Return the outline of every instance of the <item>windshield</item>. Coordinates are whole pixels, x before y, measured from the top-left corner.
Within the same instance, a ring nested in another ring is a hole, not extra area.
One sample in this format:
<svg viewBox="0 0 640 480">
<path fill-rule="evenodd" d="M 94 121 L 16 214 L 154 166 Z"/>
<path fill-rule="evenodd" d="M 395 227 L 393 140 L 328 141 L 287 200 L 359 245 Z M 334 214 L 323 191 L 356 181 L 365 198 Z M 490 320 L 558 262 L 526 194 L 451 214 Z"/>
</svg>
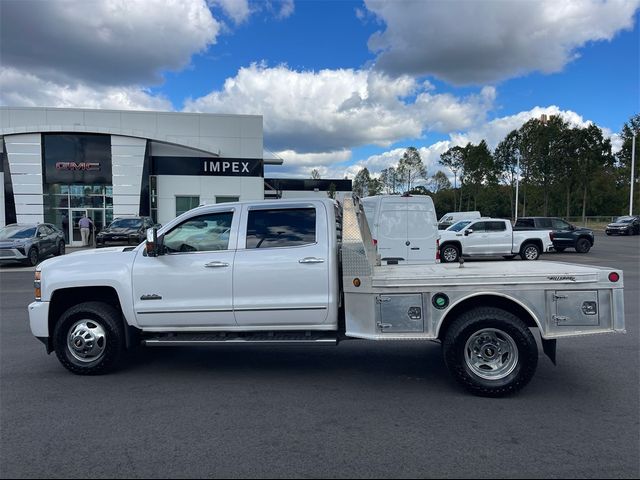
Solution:
<svg viewBox="0 0 640 480">
<path fill-rule="evenodd" d="M 13 226 L 9 226 L 0 230 L 0 240 L 10 240 L 25 239 L 30 238 L 35 236 L 36 228 L 34 227 L 30 228 L 26 227 Z"/>
<path fill-rule="evenodd" d="M 627 217 L 622 217 L 617 220 L 618 223 L 631 223 L 633 220 L 633 218 Z"/>
<path fill-rule="evenodd" d="M 134 228 L 136 229 L 142 226 L 142 219 L 115 219 L 109 226 L 109 228 Z"/>
<path fill-rule="evenodd" d="M 456 223 L 448 228 L 446 229 L 448 230 L 457 232 L 460 231 L 472 222 L 470 221 L 461 221 Z"/>
</svg>

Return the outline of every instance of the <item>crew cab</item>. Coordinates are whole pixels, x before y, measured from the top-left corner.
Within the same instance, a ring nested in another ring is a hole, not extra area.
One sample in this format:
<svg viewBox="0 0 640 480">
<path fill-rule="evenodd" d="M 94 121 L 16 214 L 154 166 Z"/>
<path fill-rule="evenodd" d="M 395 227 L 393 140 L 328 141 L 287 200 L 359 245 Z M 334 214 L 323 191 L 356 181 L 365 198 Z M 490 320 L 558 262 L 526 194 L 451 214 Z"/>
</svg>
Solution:
<svg viewBox="0 0 640 480">
<path fill-rule="evenodd" d="M 146 242 L 134 247 L 115 247 L 77 252 L 42 262 L 35 271 L 35 301 L 28 306 L 31 333 L 45 344 L 48 354 L 54 351 L 62 365 L 74 374 L 91 375 L 111 371 L 124 357 L 124 352 L 137 346 L 208 345 L 333 345 L 347 339 L 379 341 L 441 341 L 445 363 L 458 382 L 477 395 L 500 396 L 518 391 L 532 379 L 538 363 L 538 346 L 532 330 L 538 332 L 544 352 L 555 362 L 557 339 L 583 335 L 624 332 L 623 273 L 614 269 L 547 262 L 529 263 L 526 268 L 511 262 L 415 265 L 383 265 L 375 248 L 362 205 L 356 197 L 339 204 L 331 200 L 284 200 L 219 204 L 194 208 L 160 228 L 149 229 Z"/>
<path fill-rule="evenodd" d="M 477 220 L 459 222 L 445 230 L 440 232 L 440 255 L 442 263 L 457 262 L 461 256 L 476 257 L 490 257 L 499 256 L 510 258 L 520 255 L 523 260 L 537 260 L 541 253 L 549 251 L 553 245 L 553 236 L 550 230 L 528 230 L 524 232 L 514 231 L 509 220 L 490 218 L 482 218 Z"/>
<path fill-rule="evenodd" d="M 583 227 L 577 227 L 560 218 L 552 217 L 520 217 L 515 223 L 514 230 L 519 231 L 546 229 L 551 229 L 553 232 L 553 249 L 558 252 L 562 252 L 567 248 L 574 248 L 577 253 L 588 253 L 593 246 L 595 242 L 593 231 Z"/>
</svg>

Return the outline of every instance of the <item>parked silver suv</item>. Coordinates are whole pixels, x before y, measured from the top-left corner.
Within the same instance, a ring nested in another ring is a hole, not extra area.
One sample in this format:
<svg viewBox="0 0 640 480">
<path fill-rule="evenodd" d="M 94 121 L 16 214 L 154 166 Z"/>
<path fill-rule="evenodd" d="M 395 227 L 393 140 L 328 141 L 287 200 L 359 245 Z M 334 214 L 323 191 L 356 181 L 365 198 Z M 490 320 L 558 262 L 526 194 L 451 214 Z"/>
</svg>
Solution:
<svg viewBox="0 0 640 480">
<path fill-rule="evenodd" d="M 0 262 L 13 261 L 19 261 L 33 267 L 42 259 L 50 255 L 63 255 L 65 252 L 65 241 L 63 232 L 54 225 L 46 223 L 40 224 L 11 224 L 6 226 L 0 230 Z"/>
</svg>

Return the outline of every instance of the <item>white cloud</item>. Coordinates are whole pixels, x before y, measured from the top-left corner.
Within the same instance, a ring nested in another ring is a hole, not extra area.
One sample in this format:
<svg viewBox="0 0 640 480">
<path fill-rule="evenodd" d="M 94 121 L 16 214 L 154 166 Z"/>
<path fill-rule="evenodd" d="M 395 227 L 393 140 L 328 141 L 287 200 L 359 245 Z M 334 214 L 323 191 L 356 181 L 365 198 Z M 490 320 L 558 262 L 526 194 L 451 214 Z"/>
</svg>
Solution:
<svg viewBox="0 0 640 480">
<path fill-rule="evenodd" d="M 385 29 L 377 32 L 369 38 L 369 48 L 378 54 L 377 67 L 394 75 L 432 75 L 456 84 L 481 84 L 521 75 L 534 71 L 548 73 L 561 71 L 565 65 L 579 55 L 578 50 L 588 42 L 610 40 L 621 30 L 633 28 L 634 16 L 640 0 L 586 0 L 570 1 L 546 0 L 524 1 L 393 1 L 365 0 L 366 7 L 387 25 Z"/>
<path fill-rule="evenodd" d="M 0 105 L 42 107 L 65 107 L 113 109 L 156 110 L 172 110 L 171 102 L 165 98 L 152 95 L 143 89 L 137 87 L 101 86 L 89 87 L 85 85 L 77 84 L 71 85 L 42 79 L 35 75 L 22 72 L 12 68 L 5 68 L 0 71 Z"/>
<path fill-rule="evenodd" d="M 295 9 L 295 5 L 293 0 L 282 0 L 278 3 L 280 3 L 280 8 L 276 16 L 279 19 L 284 19 L 289 17 L 293 14 Z"/>
<path fill-rule="evenodd" d="M 12 67 L 47 80 L 65 84 L 126 85 L 159 83 L 162 72 L 168 70 L 181 70 L 189 64 L 192 55 L 202 51 L 215 42 L 221 26 L 213 17 L 205 0 L 77 0 L 55 1 L 22 0 L 2 2 L 0 21 L 2 63 L 4 68 Z"/>
<path fill-rule="evenodd" d="M 396 168 L 407 148 L 397 148 L 392 150 L 371 156 L 352 165 L 345 169 L 345 173 L 349 178 L 353 178 L 361 169 L 366 167 L 373 176 L 378 176 L 381 171 L 386 168 L 392 167 Z M 431 176 L 438 170 L 443 169 L 438 164 L 440 155 L 453 146 L 451 141 L 439 141 L 429 146 L 417 148 L 427 171 L 427 175 Z"/>
<path fill-rule="evenodd" d="M 251 11 L 248 0 L 211 0 L 212 4 L 220 6 L 227 16 L 233 20 L 235 24 L 240 24 L 245 22 L 251 14 Z"/>
<path fill-rule="evenodd" d="M 256 114 L 264 116 L 265 146 L 275 151 L 288 149 L 301 153 L 328 152 L 372 144 L 386 146 L 405 138 L 418 138 L 427 130 L 446 132 L 467 128 L 484 120 L 487 111 L 492 107 L 496 92 L 492 87 L 484 88 L 479 94 L 461 98 L 448 94 L 436 94 L 430 82 L 419 83 L 407 76 L 392 78 L 378 72 L 350 69 L 311 71 L 294 71 L 283 65 L 271 68 L 263 64 L 254 64 L 240 70 L 235 77 L 227 79 L 222 89 L 185 103 L 185 111 Z"/>
<path fill-rule="evenodd" d="M 527 111 L 523 111 L 513 115 L 497 118 L 479 126 L 477 126 L 464 133 L 450 133 L 453 144 L 463 146 L 470 142 L 477 145 L 483 138 L 491 149 L 495 148 L 499 142 L 503 140 L 509 132 L 520 127 L 529 120 L 533 118 L 539 118 L 544 114 L 551 116 L 559 116 L 573 127 L 579 127 L 583 128 L 594 122 L 586 120 L 579 114 L 570 110 L 562 110 L 556 105 L 544 107 L 537 106 Z"/>
</svg>

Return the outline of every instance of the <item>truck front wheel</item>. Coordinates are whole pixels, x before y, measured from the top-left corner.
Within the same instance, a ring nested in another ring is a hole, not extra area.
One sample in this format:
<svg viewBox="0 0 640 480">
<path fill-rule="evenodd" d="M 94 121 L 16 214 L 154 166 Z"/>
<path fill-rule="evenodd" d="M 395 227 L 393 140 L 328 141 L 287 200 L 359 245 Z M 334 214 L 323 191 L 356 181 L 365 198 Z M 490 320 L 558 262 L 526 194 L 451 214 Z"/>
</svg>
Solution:
<svg viewBox="0 0 640 480">
<path fill-rule="evenodd" d="M 508 395 L 516 392 L 525 386 L 532 378 L 537 367 L 538 353 L 536 341 L 525 323 L 513 314 L 499 308 L 487 307 L 479 307 L 462 314 L 448 329 L 443 340 L 443 354 L 446 365 L 456 380 L 473 393 L 480 396 L 497 397 Z"/>
<path fill-rule="evenodd" d="M 86 302 L 70 308 L 61 316 L 55 327 L 53 337 L 54 349 L 59 360 L 65 368 L 76 374 L 83 375 L 94 375 L 106 373 L 113 369 L 124 352 L 125 347 L 123 326 L 120 312 L 110 305 L 100 302 Z"/>
</svg>

